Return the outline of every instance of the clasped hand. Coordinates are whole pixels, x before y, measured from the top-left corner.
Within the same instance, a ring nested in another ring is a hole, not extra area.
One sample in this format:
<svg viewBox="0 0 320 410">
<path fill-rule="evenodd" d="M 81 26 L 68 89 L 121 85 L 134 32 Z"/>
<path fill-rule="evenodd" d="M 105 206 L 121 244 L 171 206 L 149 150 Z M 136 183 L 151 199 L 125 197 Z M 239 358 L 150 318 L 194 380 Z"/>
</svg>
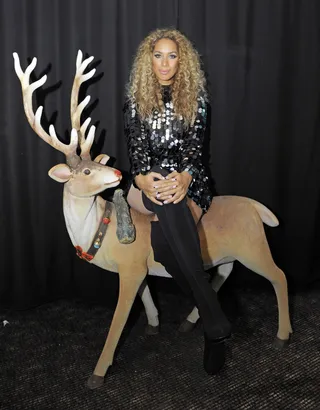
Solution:
<svg viewBox="0 0 320 410">
<path fill-rule="evenodd" d="M 135 181 L 137 185 L 151 201 L 159 205 L 171 203 L 178 204 L 186 195 L 189 187 L 192 180 L 192 176 L 188 172 L 184 171 L 180 173 L 175 171 L 164 177 L 156 172 L 151 172 L 146 175 L 139 174 L 141 175 L 136 176 Z"/>
</svg>

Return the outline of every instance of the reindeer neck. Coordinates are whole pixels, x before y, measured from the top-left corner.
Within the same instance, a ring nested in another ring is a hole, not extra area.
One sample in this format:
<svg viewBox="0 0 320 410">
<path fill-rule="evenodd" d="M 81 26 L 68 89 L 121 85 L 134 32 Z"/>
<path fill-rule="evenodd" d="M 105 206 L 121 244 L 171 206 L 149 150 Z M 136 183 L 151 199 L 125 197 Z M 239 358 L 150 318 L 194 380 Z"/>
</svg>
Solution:
<svg viewBox="0 0 320 410">
<path fill-rule="evenodd" d="M 89 248 L 100 223 L 104 210 L 106 201 L 98 195 L 87 198 L 76 197 L 70 193 L 67 186 L 64 187 L 63 202 L 63 208 L 66 225 L 70 238 L 74 246 L 81 246 L 85 251 Z"/>
</svg>

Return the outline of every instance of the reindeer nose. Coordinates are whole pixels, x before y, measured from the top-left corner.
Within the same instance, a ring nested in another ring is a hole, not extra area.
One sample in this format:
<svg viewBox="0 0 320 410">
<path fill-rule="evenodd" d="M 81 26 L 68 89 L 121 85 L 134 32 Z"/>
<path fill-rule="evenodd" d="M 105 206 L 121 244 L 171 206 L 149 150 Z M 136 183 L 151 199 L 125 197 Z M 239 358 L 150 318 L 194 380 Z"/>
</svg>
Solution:
<svg viewBox="0 0 320 410">
<path fill-rule="evenodd" d="M 120 178 L 121 176 L 122 178 L 122 174 L 121 171 L 117 170 L 116 170 L 113 172 L 117 175 L 116 176 Z"/>
</svg>

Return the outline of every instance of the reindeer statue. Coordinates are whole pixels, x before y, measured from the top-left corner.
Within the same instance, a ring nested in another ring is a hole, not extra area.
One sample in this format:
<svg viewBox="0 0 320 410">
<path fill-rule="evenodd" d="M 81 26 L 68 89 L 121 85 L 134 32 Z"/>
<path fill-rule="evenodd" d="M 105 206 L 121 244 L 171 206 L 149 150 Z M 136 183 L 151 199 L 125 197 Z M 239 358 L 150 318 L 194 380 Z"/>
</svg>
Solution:
<svg viewBox="0 0 320 410">
<path fill-rule="evenodd" d="M 145 280 L 147 273 L 160 276 L 169 276 L 161 265 L 154 261 L 150 238 L 150 217 L 131 210 L 131 216 L 136 229 L 136 238 L 131 244 L 121 244 L 117 238 L 117 215 L 116 204 L 105 200 L 97 194 L 108 188 L 118 186 L 122 177 L 121 172 L 105 165 L 110 157 L 101 153 L 93 162 L 90 157 L 90 150 L 94 140 L 95 128 L 92 124 L 86 138 L 85 136 L 90 117 L 80 126 L 80 115 L 90 98 L 88 95 L 78 106 L 78 95 L 81 84 L 95 74 L 94 69 L 84 74 L 93 57 L 82 60 L 82 52 L 79 50 L 76 62 L 76 72 L 71 95 L 71 112 L 72 130 L 69 144 L 64 144 L 58 139 L 53 124 L 49 128 L 49 134 L 41 127 L 41 116 L 43 107 L 39 107 L 34 115 L 32 104 L 32 96 L 34 91 L 45 83 L 46 75 L 34 83 L 29 84 L 29 78 L 37 63 L 36 57 L 23 73 L 18 54 L 13 54 L 15 71 L 21 83 L 24 109 L 28 122 L 39 137 L 66 156 L 66 164 L 58 164 L 49 170 L 49 176 L 59 182 L 64 183 L 63 200 L 64 217 L 69 235 L 79 257 L 102 268 L 119 274 L 119 292 L 118 301 L 105 344 L 94 371 L 87 383 L 89 388 L 93 389 L 102 385 L 107 371 L 112 364 L 115 350 L 138 290 L 147 313 L 149 333 L 156 333 L 158 328 L 158 313 Z M 288 304 L 287 283 L 284 273 L 274 264 L 264 231 L 263 222 L 270 226 L 278 226 L 278 220 L 265 206 L 248 198 L 233 196 L 219 196 L 214 198 L 212 205 L 199 224 L 199 233 L 204 264 L 207 268 L 218 265 L 218 279 L 214 279 L 213 286 L 217 290 L 231 273 L 233 261 L 237 260 L 254 272 L 268 279 L 274 287 L 278 305 L 278 330 L 274 345 L 280 348 L 286 345 L 292 332 L 290 321 Z M 196 309 L 181 326 L 182 331 L 190 330 L 199 316 Z M 76 154 L 80 144 L 81 155 Z"/>
</svg>

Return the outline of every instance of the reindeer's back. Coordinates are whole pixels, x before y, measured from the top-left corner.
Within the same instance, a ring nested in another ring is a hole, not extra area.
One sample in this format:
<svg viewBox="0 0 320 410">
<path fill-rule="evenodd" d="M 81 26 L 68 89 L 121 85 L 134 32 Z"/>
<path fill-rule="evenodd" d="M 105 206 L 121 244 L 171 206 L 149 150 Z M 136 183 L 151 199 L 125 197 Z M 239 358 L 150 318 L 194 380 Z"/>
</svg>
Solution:
<svg viewBox="0 0 320 410">
<path fill-rule="evenodd" d="M 204 262 L 208 264 L 213 261 L 217 261 L 229 256 L 238 254 L 245 247 L 252 246 L 255 242 L 265 237 L 263 223 L 261 218 L 254 204 L 249 198 L 233 196 L 219 196 L 214 198 L 208 212 L 204 215 L 199 224 L 199 234 Z"/>
</svg>

